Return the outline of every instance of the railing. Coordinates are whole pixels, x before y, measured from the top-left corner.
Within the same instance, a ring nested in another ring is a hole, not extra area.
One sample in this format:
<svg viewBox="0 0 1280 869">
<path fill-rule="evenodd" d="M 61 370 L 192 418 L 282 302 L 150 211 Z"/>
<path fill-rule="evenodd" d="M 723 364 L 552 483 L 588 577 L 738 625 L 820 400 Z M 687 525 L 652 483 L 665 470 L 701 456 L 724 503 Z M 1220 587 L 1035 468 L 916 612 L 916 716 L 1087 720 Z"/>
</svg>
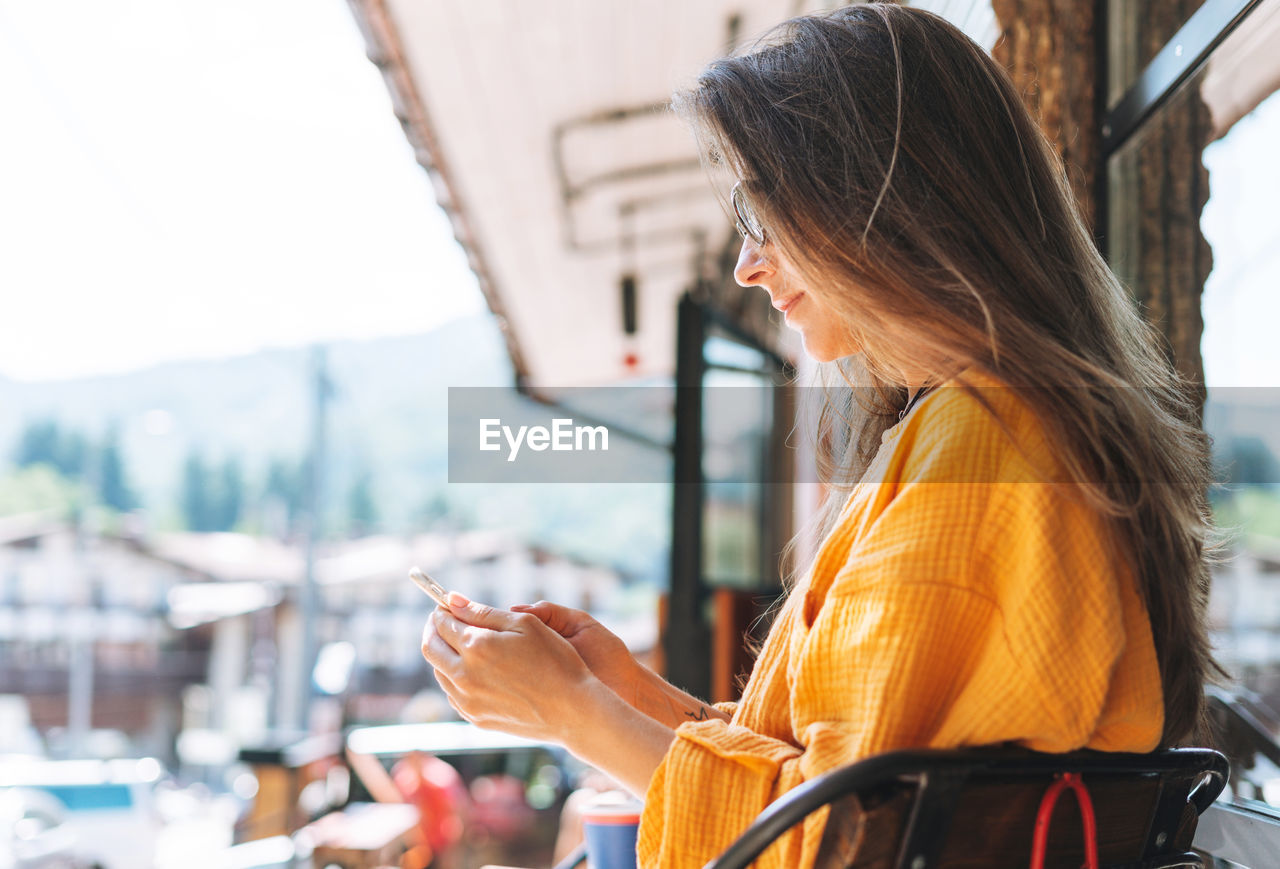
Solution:
<svg viewBox="0 0 1280 869">
<path fill-rule="evenodd" d="M 1194 843 L 1195 847 L 1233 865 L 1255 869 L 1270 869 L 1280 863 L 1280 809 L 1261 801 L 1263 783 L 1248 778 L 1247 771 L 1254 768 L 1256 759 L 1261 758 L 1280 769 L 1280 745 L 1277 741 L 1277 716 L 1260 698 L 1246 691 L 1226 692 L 1210 688 L 1206 696 L 1218 728 L 1219 748 L 1232 760 L 1231 788 L 1201 816 Z M 1250 799 L 1246 789 L 1259 799 Z"/>
<path fill-rule="evenodd" d="M 93 678 L 96 693 L 154 693 L 206 680 L 208 653 L 163 653 L 153 666 L 136 666 L 125 668 L 113 668 L 95 667 Z M 0 694 L 45 695 L 67 694 L 70 669 L 66 665 L 42 664 L 31 666 L 16 666 L 8 664 L 0 666 Z"/>
</svg>

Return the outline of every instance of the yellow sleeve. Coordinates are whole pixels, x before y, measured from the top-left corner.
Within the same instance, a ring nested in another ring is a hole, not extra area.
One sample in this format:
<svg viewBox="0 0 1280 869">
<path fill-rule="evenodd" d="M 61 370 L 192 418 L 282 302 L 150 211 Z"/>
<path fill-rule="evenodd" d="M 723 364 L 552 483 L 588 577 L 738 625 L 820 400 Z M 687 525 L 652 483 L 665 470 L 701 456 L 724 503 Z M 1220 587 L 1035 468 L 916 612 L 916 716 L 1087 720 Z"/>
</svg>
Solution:
<svg viewBox="0 0 1280 869">
<path fill-rule="evenodd" d="M 972 667 L 977 651 L 991 637 L 992 602 L 961 589 L 926 583 L 909 583 L 898 588 L 876 587 L 826 602 L 812 628 L 795 676 L 793 716 L 799 715 L 801 748 L 720 720 L 684 723 L 651 781 L 646 797 L 638 847 L 641 867 L 701 866 L 725 849 L 764 808 L 800 783 L 880 750 L 930 743 L 935 723 Z M 819 811 L 769 849 L 756 865 L 780 868 L 812 865 L 825 823 L 826 811 Z"/>
<path fill-rule="evenodd" d="M 723 851 L 771 801 L 800 782 L 796 760 L 803 752 L 793 745 L 720 720 L 686 722 L 676 729 L 676 738 L 654 774 L 646 794 L 637 843 L 638 866 L 645 867 L 700 867 Z"/>
<path fill-rule="evenodd" d="M 712 704 L 714 708 L 729 715 L 731 717 L 735 714 L 738 706 L 738 701 L 722 701 Z"/>
</svg>

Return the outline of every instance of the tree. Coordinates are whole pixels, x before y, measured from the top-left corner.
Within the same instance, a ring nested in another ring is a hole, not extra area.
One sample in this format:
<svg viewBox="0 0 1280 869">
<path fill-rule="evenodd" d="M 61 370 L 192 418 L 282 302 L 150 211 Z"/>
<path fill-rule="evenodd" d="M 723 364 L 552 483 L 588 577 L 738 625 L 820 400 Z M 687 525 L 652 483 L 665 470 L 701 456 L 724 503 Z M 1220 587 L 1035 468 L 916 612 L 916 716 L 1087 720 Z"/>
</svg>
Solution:
<svg viewBox="0 0 1280 869">
<path fill-rule="evenodd" d="M 189 530 L 201 532 L 230 531 L 239 521 L 244 507 L 245 491 L 241 459 L 237 456 L 228 456 L 217 470 L 209 465 L 199 451 L 193 450 L 188 456 L 184 465 L 181 501 L 185 522 Z"/>
<path fill-rule="evenodd" d="M 347 505 L 349 533 L 353 537 L 365 536 L 378 524 L 379 517 L 373 491 L 373 474 L 366 469 L 357 476 L 348 493 Z"/>
<path fill-rule="evenodd" d="M 236 457 L 228 457 L 224 462 L 219 476 L 215 500 L 216 530 L 230 530 L 235 527 L 242 513 L 244 498 L 244 483 L 240 460 Z"/>
<path fill-rule="evenodd" d="M 129 484 L 117 427 L 113 425 L 108 429 L 100 446 L 95 449 L 83 433 L 62 428 L 54 419 L 29 423 L 21 434 L 14 458 L 18 467 L 23 469 L 41 465 L 51 468 L 68 481 L 87 484 L 102 504 L 122 512 L 136 508 L 140 502 Z"/>
<path fill-rule="evenodd" d="M 49 464 L 41 462 L 12 471 L 0 478 L 0 517 L 38 511 L 53 510 L 60 516 L 74 522 L 88 499 L 82 484 L 70 481 Z"/>
<path fill-rule="evenodd" d="M 436 491 L 426 500 L 418 511 L 415 517 L 416 522 L 428 528 L 432 527 L 446 519 L 456 519 L 461 526 L 465 524 L 464 510 L 451 504 L 443 491 Z"/>
<path fill-rule="evenodd" d="M 15 463 L 21 468 L 44 464 L 54 467 L 67 476 L 74 477 L 83 472 L 85 444 L 83 436 L 76 434 L 65 438 L 57 422 L 52 419 L 29 423 L 22 432 L 15 455 Z"/>
<path fill-rule="evenodd" d="M 200 453 L 194 449 L 188 455 L 184 464 L 181 493 L 181 506 L 186 527 L 193 531 L 211 531 L 214 523 L 210 502 L 210 483 L 208 470 Z"/>
<path fill-rule="evenodd" d="M 58 440 L 54 465 L 67 477 L 73 479 L 82 479 L 89 464 L 91 450 L 87 439 L 80 431 L 68 431 Z"/>
<path fill-rule="evenodd" d="M 1219 477 L 1225 477 L 1224 482 L 1232 486 L 1260 486 L 1280 484 L 1280 463 L 1262 438 L 1255 436 L 1236 436 L 1229 439 L 1226 446 L 1225 468 L 1219 468 Z"/>
<path fill-rule="evenodd" d="M 30 423 L 23 429 L 14 457 L 18 467 L 23 468 L 38 464 L 54 464 L 59 434 L 56 422 L 50 420 Z"/>
<path fill-rule="evenodd" d="M 103 504 L 121 512 L 131 510 L 139 506 L 138 500 L 128 483 L 119 442 L 119 431 L 114 425 L 107 432 L 98 454 L 98 495 Z M 68 442 L 74 444 L 69 437 Z M 82 443 L 79 448 L 83 450 Z"/>
<path fill-rule="evenodd" d="M 263 493 L 264 505 L 268 514 L 274 513 L 282 518 L 283 522 L 269 523 L 277 526 L 275 532 L 283 537 L 293 531 L 303 508 L 306 490 L 306 462 L 293 462 L 280 457 L 273 457 L 269 463 Z"/>
</svg>

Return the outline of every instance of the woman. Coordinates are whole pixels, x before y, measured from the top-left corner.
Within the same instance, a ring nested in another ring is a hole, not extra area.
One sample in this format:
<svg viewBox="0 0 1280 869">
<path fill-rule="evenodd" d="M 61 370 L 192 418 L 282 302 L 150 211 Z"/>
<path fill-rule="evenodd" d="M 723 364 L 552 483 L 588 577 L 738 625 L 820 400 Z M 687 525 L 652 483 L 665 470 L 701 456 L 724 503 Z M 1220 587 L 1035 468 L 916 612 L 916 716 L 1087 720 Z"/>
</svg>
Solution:
<svg viewBox="0 0 1280 869">
<path fill-rule="evenodd" d="M 735 275 L 741 285 L 762 287 L 803 337 L 805 352 L 856 386 L 820 420 L 821 469 L 831 484 L 817 557 L 794 578 L 739 703 L 708 707 L 633 662 L 620 642 L 583 613 L 542 602 L 503 613 L 464 601 L 433 614 L 422 648 L 456 709 L 480 725 L 557 741 L 645 798 L 638 849 L 641 865 L 700 866 L 730 843 L 768 803 L 807 779 L 868 755 L 906 747 L 947 747 L 1012 742 L 1048 752 L 1080 749 L 1147 751 L 1195 738 L 1204 680 L 1212 668 L 1203 618 L 1208 577 L 1208 443 L 1154 332 L 1099 256 L 1065 185 L 1062 167 L 1002 69 L 959 31 L 931 13 L 891 4 L 867 4 L 786 22 L 751 53 L 714 62 L 676 103 L 715 162 L 738 177 L 732 198 L 744 239 Z M 826 819 L 819 811 L 765 852 L 761 866 L 811 865 Z"/>
</svg>

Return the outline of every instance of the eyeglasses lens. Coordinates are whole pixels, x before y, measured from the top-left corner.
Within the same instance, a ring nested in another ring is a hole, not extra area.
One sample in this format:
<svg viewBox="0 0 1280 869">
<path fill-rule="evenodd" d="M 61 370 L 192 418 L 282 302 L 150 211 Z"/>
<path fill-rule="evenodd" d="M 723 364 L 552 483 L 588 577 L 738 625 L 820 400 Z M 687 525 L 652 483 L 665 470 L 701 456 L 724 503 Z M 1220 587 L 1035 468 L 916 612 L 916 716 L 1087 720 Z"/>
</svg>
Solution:
<svg viewBox="0 0 1280 869">
<path fill-rule="evenodd" d="M 742 194 L 740 185 L 735 184 L 732 193 L 732 200 L 735 213 L 737 230 L 745 239 L 749 239 L 759 247 L 765 244 L 763 229 Z"/>
</svg>

